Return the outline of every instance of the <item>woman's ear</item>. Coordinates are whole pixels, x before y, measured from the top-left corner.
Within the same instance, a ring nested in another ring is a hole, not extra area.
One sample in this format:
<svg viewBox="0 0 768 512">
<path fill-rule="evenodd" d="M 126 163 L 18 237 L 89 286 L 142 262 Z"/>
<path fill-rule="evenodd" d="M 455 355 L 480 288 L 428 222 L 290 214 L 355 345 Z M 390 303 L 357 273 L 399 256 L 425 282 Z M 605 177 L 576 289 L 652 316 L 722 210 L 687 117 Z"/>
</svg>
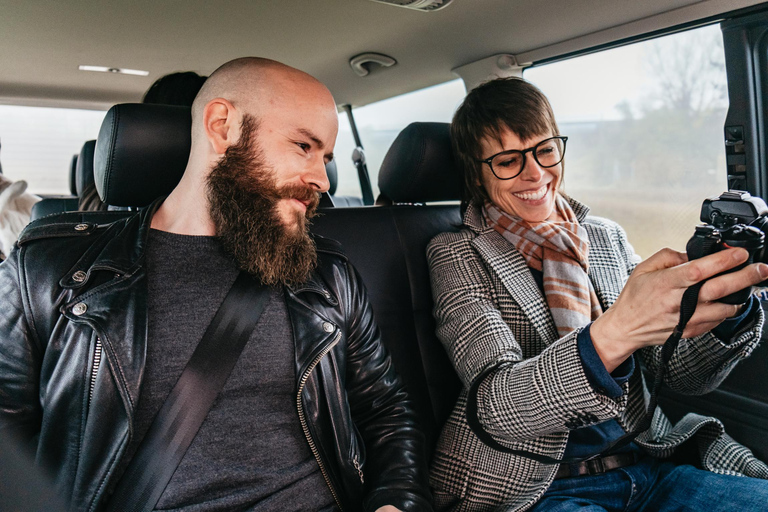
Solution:
<svg viewBox="0 0 768 512">
<path fill-rule="evenodd" d="M 221 98 L 215 98 L 206 104 L 203 111 L 203 126 L 207 137 L 214 151 L 218 154 L 224 154 L 228 148 L 239 140 L 240 123 L 239 122 L 239 115 L 232 103 L 225 99 Z"/>
</svg>

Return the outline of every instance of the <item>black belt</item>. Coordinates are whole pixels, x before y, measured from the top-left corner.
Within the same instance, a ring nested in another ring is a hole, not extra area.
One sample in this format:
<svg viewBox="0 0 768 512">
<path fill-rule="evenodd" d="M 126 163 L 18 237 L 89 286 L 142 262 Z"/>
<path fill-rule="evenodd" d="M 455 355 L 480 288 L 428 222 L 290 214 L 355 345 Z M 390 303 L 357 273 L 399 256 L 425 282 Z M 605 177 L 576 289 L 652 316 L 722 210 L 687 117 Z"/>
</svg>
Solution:
<svg viewBox="0 0 768 512">
<path fill-rule="evenodd" d="M 576 463 L 566 464 L 560 464 L 559 468 L 554 478 L 557 479 L 580 476 L 602 474 L 612 470 L 631 465 L 637 462 L 639 458 L 636 452 L 623 453 L 605 456 Z"/>
</svg>

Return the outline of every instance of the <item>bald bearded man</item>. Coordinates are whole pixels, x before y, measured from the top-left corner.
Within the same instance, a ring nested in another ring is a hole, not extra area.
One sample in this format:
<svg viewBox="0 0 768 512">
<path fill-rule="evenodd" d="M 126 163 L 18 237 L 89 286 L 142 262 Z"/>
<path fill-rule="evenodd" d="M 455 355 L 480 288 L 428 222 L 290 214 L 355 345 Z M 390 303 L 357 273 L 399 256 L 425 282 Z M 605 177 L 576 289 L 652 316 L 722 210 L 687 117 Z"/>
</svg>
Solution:
<svg viewBox="0 0 768 512">
<path fill-rule="evenodd" d="M 147 510 L 202 511 L 246 510 L 259 511 L 430 511 L 423 443 L 411 404 L 380 340 L 362 284 L 336 243 L 308 234 L 308 220 L 315 214 L 320 194 L 330 188 L 324 166 L 331 159 L 338 128 L 335 102 L 326 87 L 302 71 L 266 59 L 244 58 L 227 63 L 211 74 L 192 106 L 192 147 L 184 176 L 171 194 L 134 216 L 99 228 L 89 237 L 60 237 L 73 230 L 52 218 L 32 226 L 41 236 L 28 236 L 0 268 L 0 289 L 6 302 L 0 311 L 0 428 L 20 436 L 36 450 L 38 460 L 52 471 L 56 486 L 72 510 L 120 510 L 110 500 L 125 490 L 120 477 L 136 471 L 130 460 L 144 449 L 142 441 L 233 284 L 242 273 L 256 277 L 265 290 L 266 306 L 218 396 L 159 497 Z M 77 286 L 69 286 L 70 273 L 79 270 Z"/>
</svg>

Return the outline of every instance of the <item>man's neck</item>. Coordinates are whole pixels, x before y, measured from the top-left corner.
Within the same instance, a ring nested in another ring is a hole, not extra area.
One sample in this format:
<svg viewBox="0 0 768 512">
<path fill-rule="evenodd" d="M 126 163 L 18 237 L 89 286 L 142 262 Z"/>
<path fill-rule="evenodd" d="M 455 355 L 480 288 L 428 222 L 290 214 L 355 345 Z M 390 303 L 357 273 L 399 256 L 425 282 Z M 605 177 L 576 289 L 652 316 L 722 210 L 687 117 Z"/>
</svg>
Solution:
<svg viewBox="0 0 768 512">
<path fill-rule="evenodd" d="M 176 234 L 206 236 L 215 236 L 216 231 L 208 211 L 208 201 L 204 191 L 204 185 L 183 179 L 160 206 L 153 216 L 151 223 L 151 228 Z"/>
</svg>

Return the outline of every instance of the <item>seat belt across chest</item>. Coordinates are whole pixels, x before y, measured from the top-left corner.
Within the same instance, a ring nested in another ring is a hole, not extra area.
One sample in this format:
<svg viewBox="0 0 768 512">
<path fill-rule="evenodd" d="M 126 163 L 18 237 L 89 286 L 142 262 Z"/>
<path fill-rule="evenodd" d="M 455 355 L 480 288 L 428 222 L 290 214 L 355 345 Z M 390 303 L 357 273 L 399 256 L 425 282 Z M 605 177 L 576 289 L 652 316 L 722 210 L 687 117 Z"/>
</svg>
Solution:
<svg viewBox="0 0 768 512">
<path fill-rule="evenodd" d="M 258 321 L 269 299 L 269 288 L 261 285 L 257 279 L 241 271 L 172 390 L 159 411 L 120 480 L 108 504 L 107 511 L 112 512 L 147 512 L 153 510 L 216 399 L 227 380 Z"/>
</svg>

